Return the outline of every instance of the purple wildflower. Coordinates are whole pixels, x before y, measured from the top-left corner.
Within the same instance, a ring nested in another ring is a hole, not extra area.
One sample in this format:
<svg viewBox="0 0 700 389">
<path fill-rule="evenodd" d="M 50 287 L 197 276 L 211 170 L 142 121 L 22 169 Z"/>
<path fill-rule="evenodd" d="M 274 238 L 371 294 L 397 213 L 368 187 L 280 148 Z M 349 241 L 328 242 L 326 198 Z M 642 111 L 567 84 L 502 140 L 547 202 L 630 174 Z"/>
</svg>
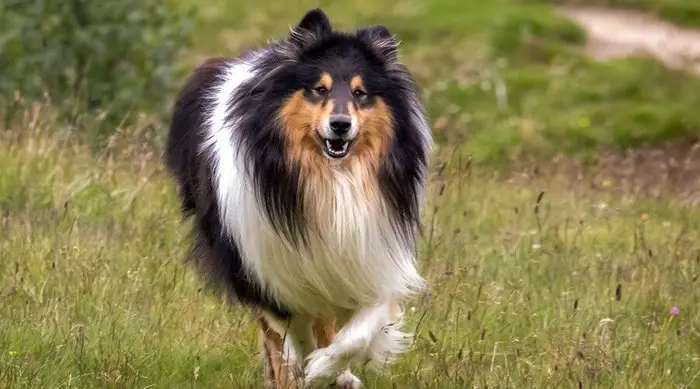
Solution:
<svg viewBox="0 0 700 389">
<path fill-rule="evenodd" d="M 675 316 L 676 316 L 680 313 L 680 309 L 676 306 L 673 306 L 669 311 L 670 315 Z"/>
</svg>

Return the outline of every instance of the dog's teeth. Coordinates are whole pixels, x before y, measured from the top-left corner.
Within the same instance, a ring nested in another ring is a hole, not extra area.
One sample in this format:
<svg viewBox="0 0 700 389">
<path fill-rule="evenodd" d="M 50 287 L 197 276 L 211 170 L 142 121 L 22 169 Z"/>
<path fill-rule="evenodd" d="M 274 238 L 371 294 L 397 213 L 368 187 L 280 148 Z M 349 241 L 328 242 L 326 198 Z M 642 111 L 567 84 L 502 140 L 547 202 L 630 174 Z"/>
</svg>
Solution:
<svg viewBox="0 0 700 389">
<path fill-rule="evenodd" d="M 339 145 L 334 144 L 334 141 L 330 140 L 324 140 L 324 144 L 326 148 L 328 154 L 334 156 L 341 156 L 347 153 L 348 148 L 350 142 L 343 142 Z"/>
</svg>

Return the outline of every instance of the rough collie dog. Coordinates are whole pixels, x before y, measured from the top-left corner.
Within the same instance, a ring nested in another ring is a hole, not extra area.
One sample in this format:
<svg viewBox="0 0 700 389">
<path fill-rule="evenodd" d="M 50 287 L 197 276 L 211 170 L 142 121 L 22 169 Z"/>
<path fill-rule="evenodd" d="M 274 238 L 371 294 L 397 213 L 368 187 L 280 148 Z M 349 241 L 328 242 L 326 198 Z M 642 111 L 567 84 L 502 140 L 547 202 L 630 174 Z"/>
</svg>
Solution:
<svg viewBox="0 0 700 389">
<path fill-rule="evenodd" d="M 253 308 L 261 330 L 266 382 L 271 387 L 360 387 L 361 383 L 348 369 L 351 363 L 368 361 L 379 368 L 404 350 L 410 335 L 401 331 L 402 300 L 425 285 L 415 266 L 414 248 L 419 231 L 419 217 L 432 141 L 419 90 L 407 68 L 397 60 L 398 42 L 385 26 L 363 27 L 352 33 L 334 31 L 325 12 L 316 9 L 309 11 L 287 37 L 236 58 L 209 59 L 193 71 L 175 101 L 167 145 L 166 164 L 178 183 L 183 212 L 194 219 L 192 259 L 214 287 L 245 306 Z"/>
</svg>

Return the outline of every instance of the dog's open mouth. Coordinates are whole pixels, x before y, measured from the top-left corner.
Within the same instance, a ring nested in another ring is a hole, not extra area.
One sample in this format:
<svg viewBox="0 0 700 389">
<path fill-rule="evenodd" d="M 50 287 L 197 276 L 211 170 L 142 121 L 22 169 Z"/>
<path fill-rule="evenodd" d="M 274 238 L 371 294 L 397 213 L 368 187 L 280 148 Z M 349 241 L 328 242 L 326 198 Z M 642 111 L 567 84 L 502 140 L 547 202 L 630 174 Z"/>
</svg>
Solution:
<svg viewBox="0 0 700 389">
<path fill-rule="evenodd" d="M 336 158 L 341 158 L 345 157 L 348 153 L 351 145 L 351 141 L 346 140 L 342 139 L 323 139 L 323 147 L 324 151 L 329 157 Z"/>
</svg>

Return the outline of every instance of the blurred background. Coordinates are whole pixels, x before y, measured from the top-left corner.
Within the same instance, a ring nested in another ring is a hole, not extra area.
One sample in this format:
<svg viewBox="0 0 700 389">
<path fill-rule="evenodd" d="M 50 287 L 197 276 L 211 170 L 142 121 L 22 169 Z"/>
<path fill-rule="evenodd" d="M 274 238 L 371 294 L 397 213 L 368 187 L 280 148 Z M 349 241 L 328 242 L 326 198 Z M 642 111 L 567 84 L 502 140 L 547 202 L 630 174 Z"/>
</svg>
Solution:
<svg viewBox="0 0 700 389">
<path fill-rule="evenodd" d="M 422 87 L 436 141 L 424 235 L 417 253 L 421 268 L 432 288 L 407 306 L 408 325 L 418 334 L 414 348 L 384 375 L 358 370 L 370 388 L 553 387 L 700 387 L 700 251 L 697 203 L 700 198 L 700 164 L 696 144 L 700 130 L 700 6 L 696 0 L 357 0 L 351 1 L 126 0 L 3 0 L 0 7 L 0 368 L 0 388 L 177 388 L 260 387 L 262 375 L 254 327 L 241 309 L 229 307 L 204 290 L 198 277 L 181 262 L 187 244 L 172 183 L 162 168 L 161 155 L 170 107 L 178 87 L 192 68 L 209 56 L 232 55 L 284 36 L 309 8 L 321 6 L 338 30 L 366 24 L 385 24 L 401 41 L 401 56 Z"/>
</svg>

